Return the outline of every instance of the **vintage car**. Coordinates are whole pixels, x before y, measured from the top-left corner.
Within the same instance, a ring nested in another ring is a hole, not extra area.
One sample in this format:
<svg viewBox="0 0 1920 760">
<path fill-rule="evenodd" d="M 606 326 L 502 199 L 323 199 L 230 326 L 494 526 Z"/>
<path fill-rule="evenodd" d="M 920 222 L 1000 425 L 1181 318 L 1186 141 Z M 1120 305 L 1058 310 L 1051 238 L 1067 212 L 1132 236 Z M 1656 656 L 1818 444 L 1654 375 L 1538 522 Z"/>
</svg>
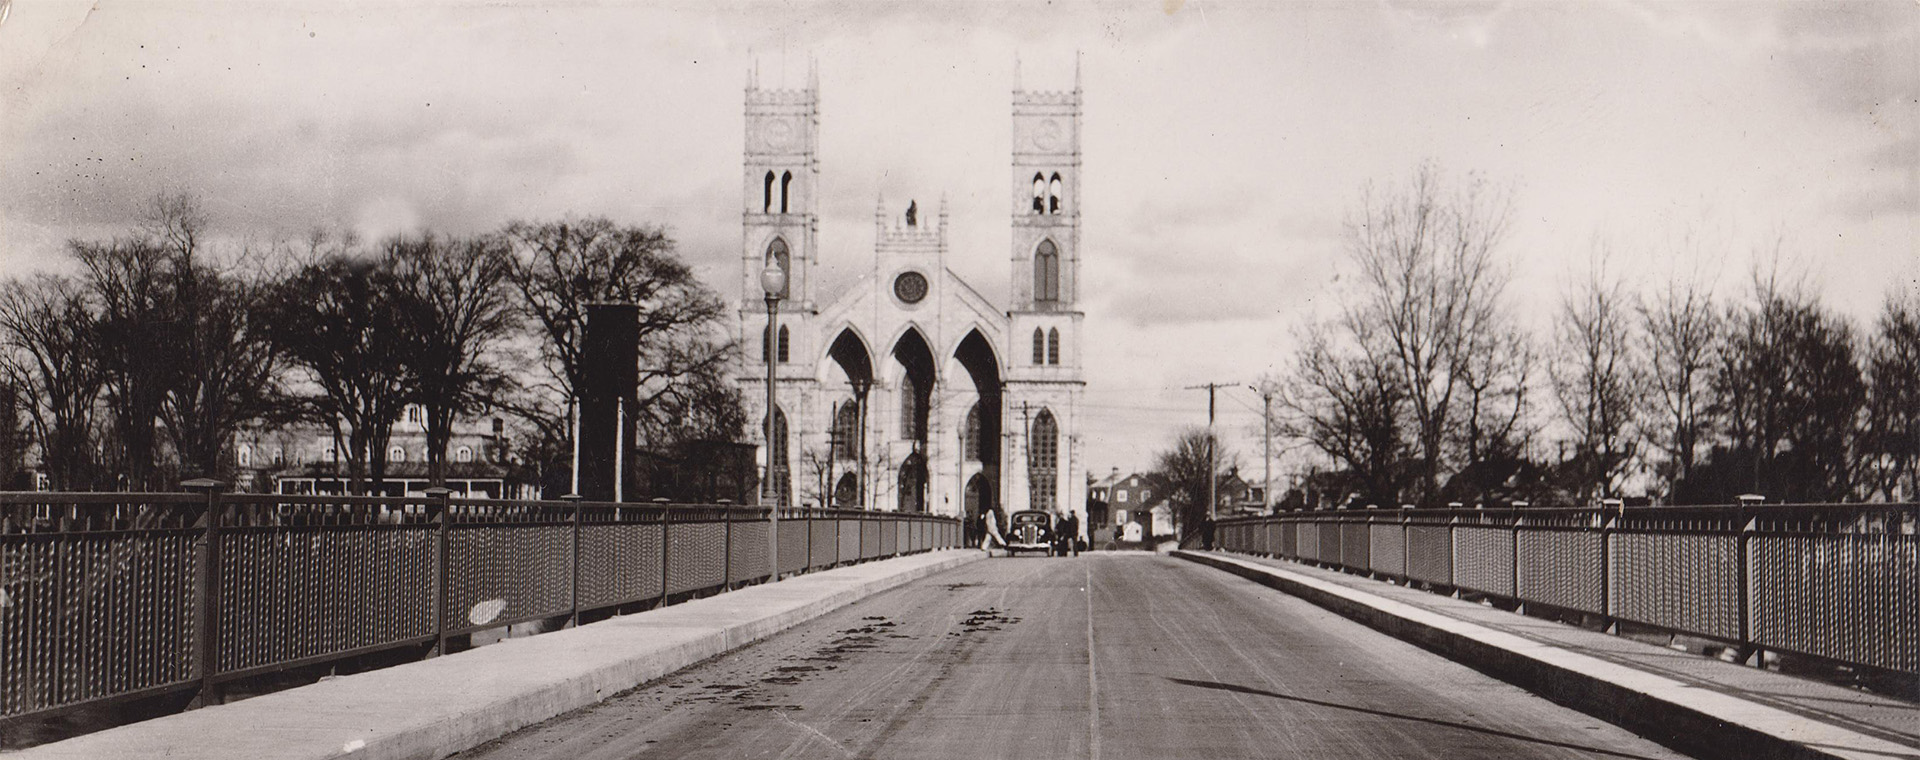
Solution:
<svg viewBox="0 0 1920 760">
<path fill-rule="evenodd" d="M 1054 553 L 1053 529 L 1053 521 L 1050 513 L 1038 510 L 1023 510 L 1012 513 L 1009 519 L 1009 529 L 1006 539 L 1009 555 L 1017 554 L 1023 551 L 1039 551 L 1050 555 Z"/>
</svg>

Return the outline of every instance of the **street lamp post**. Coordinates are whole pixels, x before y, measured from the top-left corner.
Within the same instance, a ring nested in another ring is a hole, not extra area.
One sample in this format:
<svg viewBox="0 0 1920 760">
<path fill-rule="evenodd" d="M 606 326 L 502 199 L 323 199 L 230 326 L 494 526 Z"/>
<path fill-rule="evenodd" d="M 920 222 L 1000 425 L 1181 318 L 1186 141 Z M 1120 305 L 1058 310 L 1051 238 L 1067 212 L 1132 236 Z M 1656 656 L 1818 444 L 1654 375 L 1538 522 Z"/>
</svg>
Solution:
<svg viewBox="0 0 1920 760">
<path fill-rule="evenodd" d="M 873 385 L 872 378 L 862 377 L 855 377 L 851 381 L 855 396 L 857 429 L 854 433 L 856 440 L 854 445 L 858 459 L 858 486 L 856 498 L 861 509 L 873 509 L 867 495 L 867 478 L 866 428 L 867 396 Z"/>
<path fill-rule="evenodd" d="M 779 573 L 779 518 L 780 498 L 776 473 L 775 417 L 777 409 L 776 389 L 777 385 L 776 372 L 778 356 L 778 305 L 787 283 L 787 276 L 780 266 L 779 260 L 770 254 L 760 277 L 765 296 L 768 318 L 766 338 L 763 344 L 767 370 L 767 400 L 765 420 L 765 438 L 767 445 L 765 483 L 763 487 L 763 500 L 769 505 L 770 543 L 768 555 L 770 560 L 770 580 L 777 580 Z"/>
</svg>

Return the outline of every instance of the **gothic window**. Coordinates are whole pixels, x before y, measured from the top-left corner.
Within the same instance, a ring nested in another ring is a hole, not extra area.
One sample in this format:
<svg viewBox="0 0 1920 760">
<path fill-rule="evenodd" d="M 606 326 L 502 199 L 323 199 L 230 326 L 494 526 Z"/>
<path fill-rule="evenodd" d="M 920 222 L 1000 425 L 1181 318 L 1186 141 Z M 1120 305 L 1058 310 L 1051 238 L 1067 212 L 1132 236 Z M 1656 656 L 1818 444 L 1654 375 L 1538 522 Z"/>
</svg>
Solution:
<svg viewBox="0 0 1920 760">
<path fill-rule="evenodd" d="M 1040 365 L 1044 363 L 1045 353 L 1045 338 L 1044 334 L 1040 328 L 1035 328 L 1033 336 L 1033 350 L 1032 363 L 1035 365 Z"/>
<path fill-rule="evenodd" d="M 1030 433 L 1028 463 L 1031 509 L 1050 510 L 1055 509 L 1058 466 L 1058 427 L 1050 410 L 1042 409 L 1034 420 Z"/>
<path fill-rule="evenodd" d="M 852 460 L 858 457 L 856 450 L 858 422 L 858 409 L 856 400 L 848 400 L 838 405 L 832 430 L 832 446 L 834 458 L 841 460 Z"/>
<path fill-rule="evenodd" d="M 388 452 L 388 461 L 396 463 L 404 463 L 406 459 L 405 449 L 400 446 L 396 445 L 391 447 Z"/>
<path fill-rule="evenodd" d="M 780 214 L 788 214 L 790 186 L 792 179 L 792 175 L 790 171 L 782 173 L 781 177 L 780 196 Z"/>
<path fill-rule="evenodd" d="M 921 391 L 910 374 L 902 377 L 900 390 L 901 396 L 901 430 L 903 439 L 921 441 L 926 440 L 927 411 L 923 404 Z"/>
<path fill-rule="evenodd" d="M 789 246 L 783 238 L 777 237 L 769 244 L 767 257 L 777 261 L 781 270 L 786 273 L 786 281 L 779 295 L 783 299 L 788 298 L 795 278 L 795 273 L 791 266 Z"/>
<path fill-rule="evenodd" d="M 1033 195 L 1031 209 L 1031 214 L 1043 214 L 1046 210 L 1045 203 L 1046 181 L 1045 176 L 1037 172 L 1033 180 Z"/>
<path fill-rule="evenodd" d="M 1060 335 L 1057 329 L 1049 329 L 1048 333 L 1047 348 L 1047 363 L 1051 365 L 1058 365 L 1060 360 Z"/>
<path fill-rule="evenodd" d="M 1057 248 L 1051 240 L 1043 240 L 1038 247 L 1034 256 L 1034 300 L 1038 302 L 1058 302 L 1060 289 L 1058 255 Z"/>
<path fill-rule="evenodd" d="M 770 213 L 772 208 L 773 198 L 773 187 L 775 180 L 775 176 L 774 172 L 769 170 L 764 178 L 763 195 L 763 213 Z"/>
<path fill-rule="evenodd" d="M 250 467 L 252 463 L 252 450 L 250 445 L 242 444 L 236 449 L 236 464 L 240 467 Z"/>
<path fill-rule="evenodd" d="M 471 447 L 462 445 L 456 450 L 455 461 L 462 463 L 468 463 L 473 461 L 473 450 Z"/>
<path fill-rule="evenodd" d="M 976 402 L 970 409 L 967 416 L 962 451 L 968 461 L 985 461 L 984 442 L 982 432 L 982 425 L 980 404 Z"/>
<path fill-rule="evenodd" d="M 784 411 L 776 407 L 773 414 L 769 464 L 770 476 L 776 488 L 776 503 L 783 506 L 787 504 L 790 490 L 790 475 L 788 463 L 788 424 Z M 763 419 L 763 431 L 767 428 Z"/>
<path fill-rule="evenodd" d="M 1048 195 L 1049 214 L 1059 214 L 1062 206 L 1062 193 L 1063 183 L 1060 173 L 1054 173 L 1050 179 Z"/>
</svg>

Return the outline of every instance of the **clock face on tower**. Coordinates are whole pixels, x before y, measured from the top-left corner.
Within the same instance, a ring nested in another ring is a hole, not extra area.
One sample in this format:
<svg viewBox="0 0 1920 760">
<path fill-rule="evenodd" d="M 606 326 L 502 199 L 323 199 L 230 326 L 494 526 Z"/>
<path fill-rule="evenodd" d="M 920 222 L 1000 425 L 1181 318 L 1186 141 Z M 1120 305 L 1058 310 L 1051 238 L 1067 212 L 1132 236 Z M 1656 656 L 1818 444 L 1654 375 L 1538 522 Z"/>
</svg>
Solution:
<svg viewBox="0 0 1920 760">
<path fill-rule="evenodd" d="M 915 304 L 923 300 L 928 291 L 928 283 L 924 276 L 917 272 L 909 271 L 897 276 L 894 282 L 894 294 L 901 301 L 907 304 Z"/>
<path fill-rule="evenodd" d="M 1034 147 L 1042 151 L 1051 151 L 1059 147 L 1064 130 L 1061 124 L 1057 120 L 1049 119 L 1037 125 L 1033 133 L 1032 140 Z"/>
<path fill-rule="evenodd" d="M 794 128 L 790 122 L 783 119 L 768 122 L 763 135 L 763 144 L 766 149 L 776 151 L 786 150 L 790 149 L 794 140 Z"/>
</svg>

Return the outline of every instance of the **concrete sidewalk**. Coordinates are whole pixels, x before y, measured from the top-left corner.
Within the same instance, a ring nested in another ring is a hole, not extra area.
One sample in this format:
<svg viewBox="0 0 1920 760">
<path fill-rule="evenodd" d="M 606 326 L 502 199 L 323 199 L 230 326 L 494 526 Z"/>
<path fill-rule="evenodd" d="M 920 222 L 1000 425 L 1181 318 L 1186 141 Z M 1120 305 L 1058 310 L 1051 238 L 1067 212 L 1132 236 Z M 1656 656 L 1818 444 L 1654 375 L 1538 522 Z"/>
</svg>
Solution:
<svg viewBox="0 0 1920 760">
<path fill-rule="evenodd" d="M 1213 552 L 1178 551 L 1174 556 L 1212 566 L 1297 596 L 1529 690 L 1558 703 L 1586 712 L 1700 758 L 1848 758 L 1854 760 L 1920 759 L 1920 704 L 1717 660 L 1388 583 L 1282 560 Z"/>
<path fill-rule="evenodd" d="M 882 591 L 982 558 L 978 550 L 948 550 L 878 561 L 801 576 L 557 632 L 515 639 L 444 657 L 334 679 L 307 686 L 115 728 L 9 754 L 9 760 L 35 758 L 260 760 L 338 758 L 441 758 L 605 698 L 783 630 Z"/>
</svg>

